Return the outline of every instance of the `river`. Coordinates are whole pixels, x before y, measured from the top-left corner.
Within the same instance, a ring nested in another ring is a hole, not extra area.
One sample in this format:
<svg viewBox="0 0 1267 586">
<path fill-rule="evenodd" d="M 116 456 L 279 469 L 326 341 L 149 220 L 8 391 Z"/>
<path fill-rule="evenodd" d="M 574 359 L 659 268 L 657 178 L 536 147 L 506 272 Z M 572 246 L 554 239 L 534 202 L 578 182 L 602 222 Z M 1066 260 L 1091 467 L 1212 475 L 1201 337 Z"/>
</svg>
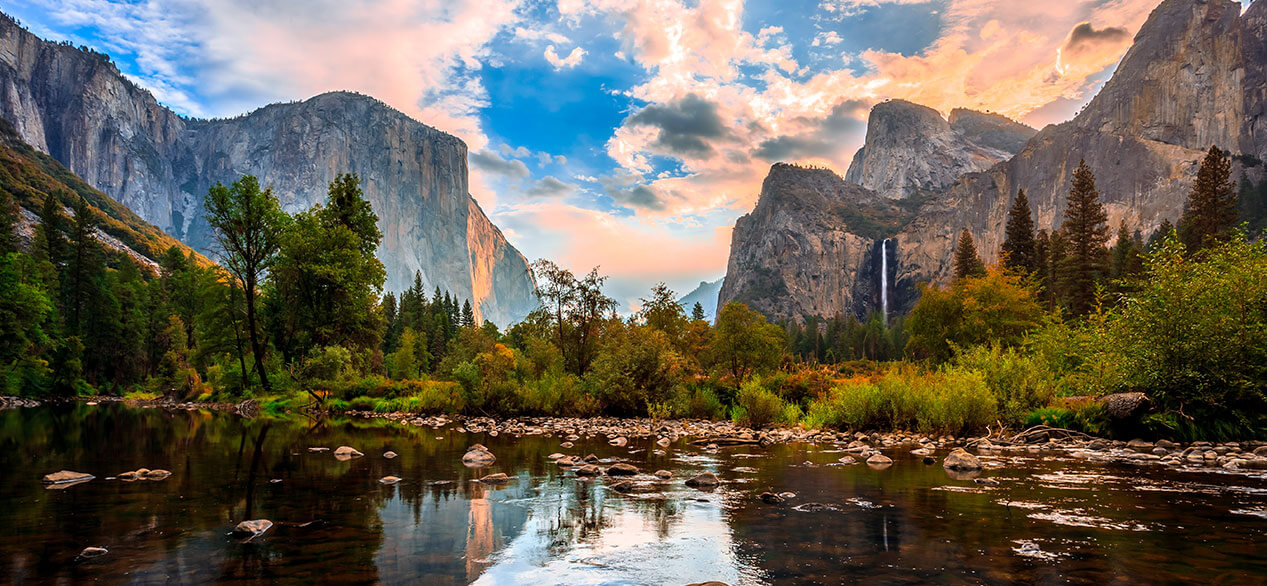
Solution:
<svg viewBox="0 0 1267 586">
<path fill-rule="evenodd" d="M 466 584 L 678 584 L 716 580 L 730 584 L 801 583 L 1262 583 L 1267 572 L 1267 475 L 1088 462 L 1057 451 L 984 456 L 986 485 L 893 449 L 889 468 L 839 464 L 842 446 L 803 444 L 702 449 L 680 440 L 661 451 L 650 439 L 615 448 L 598 436 L 563 450 L 558 437 L 474 434 L 366 419 L 243 418 L 227 413 L 77 403 L 0 411 L 0 579 L 7 583 L 83 582 L 115 583 L 300 582 Z M 647 492 L 624 495 L 608 488 L 609 478 L 581 479 L 547 459 L 554 452 L 633 463 L 645 474 L 634 478 Z M 467 447 L 478 441 L 498 458 L 486 469 L 470 469 L 460 462 Z M 49 489 L 41 476 L 64 469 L 96 475 L 90 482 Z M 260 518 L 273 520 L 272 529 L 248 541 L 230 534 L 238 521 Z M 716 472 L 723 484 L 710 492 L 688 488 L 681 480 L 703 471 Z M 142 467 L 172 471 L 163 481 L 107 479 Z M 766 504 L 756 497 L 763 491 L 796 493 L 782 504 Z M 498 471 L 514 477 L 507 485 L 487 485 L 473 480 Z M 366 455 L 341 462 L 331 452 L 343 444 Z M 79 554 L 88 546 L 104 547 L 109 553 L 88 559 Z M 648 474 L 662 468 L 675 478 L 663 483 Z M 403 479 L 393 486 L 378 481 L 389 474 Z"/>
</svg>

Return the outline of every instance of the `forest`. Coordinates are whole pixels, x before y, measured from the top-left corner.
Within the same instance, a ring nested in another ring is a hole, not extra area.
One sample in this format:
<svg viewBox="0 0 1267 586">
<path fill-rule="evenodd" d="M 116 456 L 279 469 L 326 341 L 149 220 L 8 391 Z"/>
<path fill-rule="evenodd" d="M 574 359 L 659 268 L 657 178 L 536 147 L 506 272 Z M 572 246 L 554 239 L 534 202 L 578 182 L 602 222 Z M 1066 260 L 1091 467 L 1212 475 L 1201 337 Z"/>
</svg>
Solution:
<svg viewBox="0 0 1267 586">
<path fill-rule="evenodd" d="M 598 267 L 579 275 L 544 259 L 532 264 L 541 304 L 530 316 L 504 330 L 476 320 L 470 301 L 424 285 L 420 274 L 404 292 L 384 292 L 385 271 L 374 255 L 382 237 L 355 175 L 342 175 L 329 185 L 327 203 L 293 215 L 283 211 L 272 191 L 250 176 L 208 190 L 204 212 L 216 235 L 218 265 L 181 246 L 171 245 L 155 270 L 102 243 L 98 227 L 110 220 L 80 194 L 56 190 L 44 197 L 31 241 L 19 239 L 19 209 L 11 188 L 0 189 L 0 395 L 47 397 L 114 395 L 135 399 L 217 402 L 257 399 L 268 412 L 347 411 L 727 419 L 751 426 L 790 425 L 852 429 L 901 429 L 954 434 L 1043 423 L 1106 436 L 1145 435 L 1186 439 L 1267 438 L 1267 248 L 1259 237 L 1267 212 L 1267 182 L 1233 181 L 1230 155 L 1212 147 L 1204 159 L 1182 216 L 1146 236 L 1110 226 L 1090 168 L 1076 170 L 1060 230 L 1037 231 L 1023 190 L 1012 201 L 1000 263 L 986 267 L 966 230 L 959 236 L 953 281 L 922 286 L 919 302 L 906 317 L 810 317 L 776 324 L 738 302 L 725 305 L 712 323 L 662 283 L 650 291 L 635 314 L 621 318 Z M 1144 393 L 1147 407 L 1126 420 L 1109 415 L 1101 398 L 1112 393 Z"/>
</svg>

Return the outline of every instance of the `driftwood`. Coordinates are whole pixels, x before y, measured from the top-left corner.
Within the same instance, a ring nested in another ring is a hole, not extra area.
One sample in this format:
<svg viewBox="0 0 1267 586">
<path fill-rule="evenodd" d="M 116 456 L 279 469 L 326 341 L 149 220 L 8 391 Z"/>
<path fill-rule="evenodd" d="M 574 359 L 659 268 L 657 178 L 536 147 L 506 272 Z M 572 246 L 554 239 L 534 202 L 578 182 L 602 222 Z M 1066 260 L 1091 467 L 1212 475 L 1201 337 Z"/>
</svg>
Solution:
<svg viewBox="0 0 1267 586">
<path fill-rule="evenodd" d="M 1081 432 L 1064 428 L 1053 427 L 1046 425 L 1036 425 L 1013 436 L 1009 441 L 1013 443 L 1029 443 L 1036 440 L 1041 441 L 1037 438 L 1044 437 L 1048 438 L 1055 437 L 1060 437 L 1064 439 L 1076 438 L 1083 439 L 1095 439 L 1094 436 Z"/>
<path fill-rule="evenodd" d="M 714 444 L 718 446 L 751 445 L 756 445 L 760 443 L 760 440 L 754 439 L 748 439 L 723 437 L 717 438 L 707 438 L 694 440 L 688 443 L 691 445 L 703 445 Z"/>
</svg>

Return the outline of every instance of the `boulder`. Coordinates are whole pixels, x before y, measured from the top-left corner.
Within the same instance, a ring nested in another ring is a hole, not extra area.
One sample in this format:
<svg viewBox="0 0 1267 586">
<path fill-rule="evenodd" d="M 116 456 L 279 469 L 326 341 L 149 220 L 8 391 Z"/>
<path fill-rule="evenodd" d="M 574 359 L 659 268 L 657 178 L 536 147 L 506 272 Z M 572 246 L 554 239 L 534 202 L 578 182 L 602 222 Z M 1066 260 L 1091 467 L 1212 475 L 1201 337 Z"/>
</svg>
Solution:
<svg viewBox="0 0 1267 586">
<path fill-rule="evenodd" d="M 575 466 L 578 462 L 574 458 L 565 456 L 565 457 L 555 459 L 556 465 L 560 467 L 570 467 Z"/>
<path fill-rule="evenodd" d="M 548 456 L 547 455 L 547 459 L 554 461 L 556 461 L 560 459 L 565 457 L 565 454 L 559 453 L 553 453 Z"/>
<path fill-rule="evenodd" d="M 583 459 L 584 461 L 592 464 L 597 463 L 600 461 L 598 457 L 592 453 L 587 455 Z"/>
<path fill-rule="evenodd" d="M 53 485 L 70 484 L 84 482 L 94 479 L 96 477 L 90 474 L 66 470 L 62 470 L 57 472 L 46 474 L 43 478 L 43 483 Z"/>
<path fill-rule="evenodd" d="M 975 456 L 965 451 L 960 448 L 956 448 L 947 455 L 943 462 L 943 467 L 950 470 L 967 471 L 980 470 L 982 467 L 980 460 Z"/>
<path fill-rule="evenodd" d="M 669 471 L 665 470 L 658 470 L 653 474 L 658 478 L 664 480 L 668 480 L 673 477 L 673 473 Z"/>
<path fill-rule="evenodd" d="M 575 469 L 575 474 L 578 476 L 596 476 L 600 475 L 602 471 L 598 466 L 590 464 Z"/>
<path fill-rule="evenodd" d="M 660 437 L 655 443 L 661 447 L 667 447 L 671 444 L 671 440 L 667 437 Z"/>
<path fill-rule="evenodd" d="M 685 481 L 685 485 L 695 488 L 705 488 L 718 486 L 720 482 L 716 475 L 711 472 L 703 472 Z"/>
<path fill-rule="evenodd" d="M 240 536 L 244 536 L 253 538 L 264 533 L 273 526 L 273 522 L 266 519 L 259 519 L 255 520 L 246 520 L 239 523 L 234 530 L 234 534 Z"/>
<path fill-rule="evenodd" d="M 1140 392 L 1110 394 L 1100 398 L 1100 402 L 1104 405 L 1107 413 L 1111 419 L 1125 419 L 1137 414 L 1146 406 L 1148 399 L 1144 393 Z"/>
<path fill-rule="evenodd" d="M 360 457 L 364 455 L 363 453 L 349 446 L 340 446 L 334 451 L 334 455 L 337 459 L 345 461 L 356 457 Z"/>
<path fill-rule="evenodd" d="M 395 458 L 399 455 L 393 451 L 388 451 L 383 454 L 383 458 L 389 459 L 393 459 Z"/>
<path fill-rule="evenodd" d="M 500 484 L 509 482 L 510 478 L 504 473 L 493 473 L 485 476 L 479 480 L 479 482 L 489 484 Z"/>
<path fill-rule="evenodd" d="M 857 464 L 857 459 L 852 456 L 846 455 L 838 459 L 838 462 L 845 465 L 852 465 Z"/>
<path fill-rule="evenodd" d="M 610 445 L 617 447 L 622 447 L 626 446 L 628 442 L 627 438 L 622 436 L 611 439 L 609 442 Z"/>
<path fill-rule="evenodd" d="M 396 476 L 389 475 L 379 479 L 379 482 L 386 485 L 392 485 L 397 483 L 401 481 L 402 479 Z"/>
<path fill-rule="evenodd" d="M 768 491 L 766 492 L 762 492 L 759 496 L 760 500 L 768 504 L 779 504 L 783 503 L 785 499 L 780 495 Z"/>
<path fill-rule="evenodd" d="M 475 444 L 469 448 L 462 458 L 463 464 L 469 467 L 481 467 L 491 465 L 497 458 L 485 447 L 480 444 Z"/>
<path fill-rule="evenodd" d="M 610 476 L 625 476 L 636 475 L 639 471 L 637 467 L 627 463 L 617 463 L 608 468 L 606 473 Z"/>
<path fill-rule="evenodd" d="M 143 477 L 148 480 L 162 480 L 170 476 L 172 472 L 161 469 L 153 469 L 146 472 Z"/>
<path fill-rule="evenodd" d="M 880 453 L 875 453 L 869 457 L 866 461 L 867 464 L 873 466 L 887 466 L 893 463 L 892 459 Z"/>
<path fill-rule="evenodd" d="M 101 547 L 91 546 L 86 548 L 81 552 L 80 557 L 85 559 L 97 557 L 108 554 L 108 549 Z"/>
</svg>

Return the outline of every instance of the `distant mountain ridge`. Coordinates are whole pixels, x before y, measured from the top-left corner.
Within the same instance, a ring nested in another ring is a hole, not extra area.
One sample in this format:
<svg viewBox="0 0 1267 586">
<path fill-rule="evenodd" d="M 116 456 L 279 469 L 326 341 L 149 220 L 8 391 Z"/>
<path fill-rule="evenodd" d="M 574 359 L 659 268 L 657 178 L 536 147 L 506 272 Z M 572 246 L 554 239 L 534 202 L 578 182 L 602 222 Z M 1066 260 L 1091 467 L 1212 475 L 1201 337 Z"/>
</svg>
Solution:
<svg viewBox="0 0 1267 586">
<path fill-rule="evenodd" d="M 229 183 L 245 173 L 258 176 L 263 185 L 271 185 L 287 211 L 300 211 L 325 200 L 327 185 L 340 172 L 358 173 L 384 236 L 378 255 L 388 272 L 386 290 L 405 290 L 419 271 L 427 288 L 438 287 L 473 302 L 477 317 L 505 325 L 524 316 L 536 306 L 535 285 L 526 260 L 488 219 L 469 193 L 466 145 L 460 139 L 427 126 L 370 97 L 348 92 L 322 94 L 301 102 L 270 105 L 235 118 L 211 120 L 184 119 L 157 102 L 150 93 L 127 80 L 105 55 L 39 39 L 6 16 L 0 16 L 0 116 L 12 123 L 24 140 L 153 224 L 198 249 L 206 250 L 212 236 L 201 214 L 201 199 L 214 182 Z"/>
<path fill-rule="evenodd" d="M 1130 229 L 1150 233 L 1165 219 L 1178 219 L 1202 155 L 1213 144 L 1236 154 L 1236 172 L 1262 177 L 1267 156 L 1267 2 L 1259 0 L 1244 10 L 1231 0 L 1165 0 L 1152 12 L 1109 81 L 1075 119 L 1039 130 L 1012 156 L 987 167 L 956 174 L 956 169 L 973 164 L 970 147 L 953 147 L 950 159 L 927 156 L 930 145 L 947 144 L 949 122 L 925 107 L 895 100 L 875 107 L 868 125 L 868 138 L 843 181 L 833 181 L 818 170 L 778 164 L 771 168 L 754 211 L 736 221 L 726 277 L 718 303 L 739 299 L 774 318 L 829 317 L 851 313 L 859 317 L 880 308 L 882 283 L 888 287 L 890 313 L 908 310 L 917 298 L 916 283 L 948 279 L 958 233 L 967 228 L 986 262 L 995 261 L 1003 239 L 1007 212 L 1018 189 L 1025 188 L 1038 229 L 1055 230 L 1061 223 L 1072 172 L 1084 158 L 1092 170 L 1112 228 L 1122 219 Z M 901 197 L 917 206 L 904 216 L 871 225 L 858 220 L 879 215 L 878 197 Z M 1011 147 L 1021 130 L 979 132 L 967 143 Z"/>
<path fill-rule="evenodd" d="M 718 295 L 723 279 L 718 279 L 712 282 L 701 281 L 697 287 L 678 301 L 689 316 L 696 302 L 700 303 L 708 321 L 713 321 L 716 315 Z"/>
</svg>

